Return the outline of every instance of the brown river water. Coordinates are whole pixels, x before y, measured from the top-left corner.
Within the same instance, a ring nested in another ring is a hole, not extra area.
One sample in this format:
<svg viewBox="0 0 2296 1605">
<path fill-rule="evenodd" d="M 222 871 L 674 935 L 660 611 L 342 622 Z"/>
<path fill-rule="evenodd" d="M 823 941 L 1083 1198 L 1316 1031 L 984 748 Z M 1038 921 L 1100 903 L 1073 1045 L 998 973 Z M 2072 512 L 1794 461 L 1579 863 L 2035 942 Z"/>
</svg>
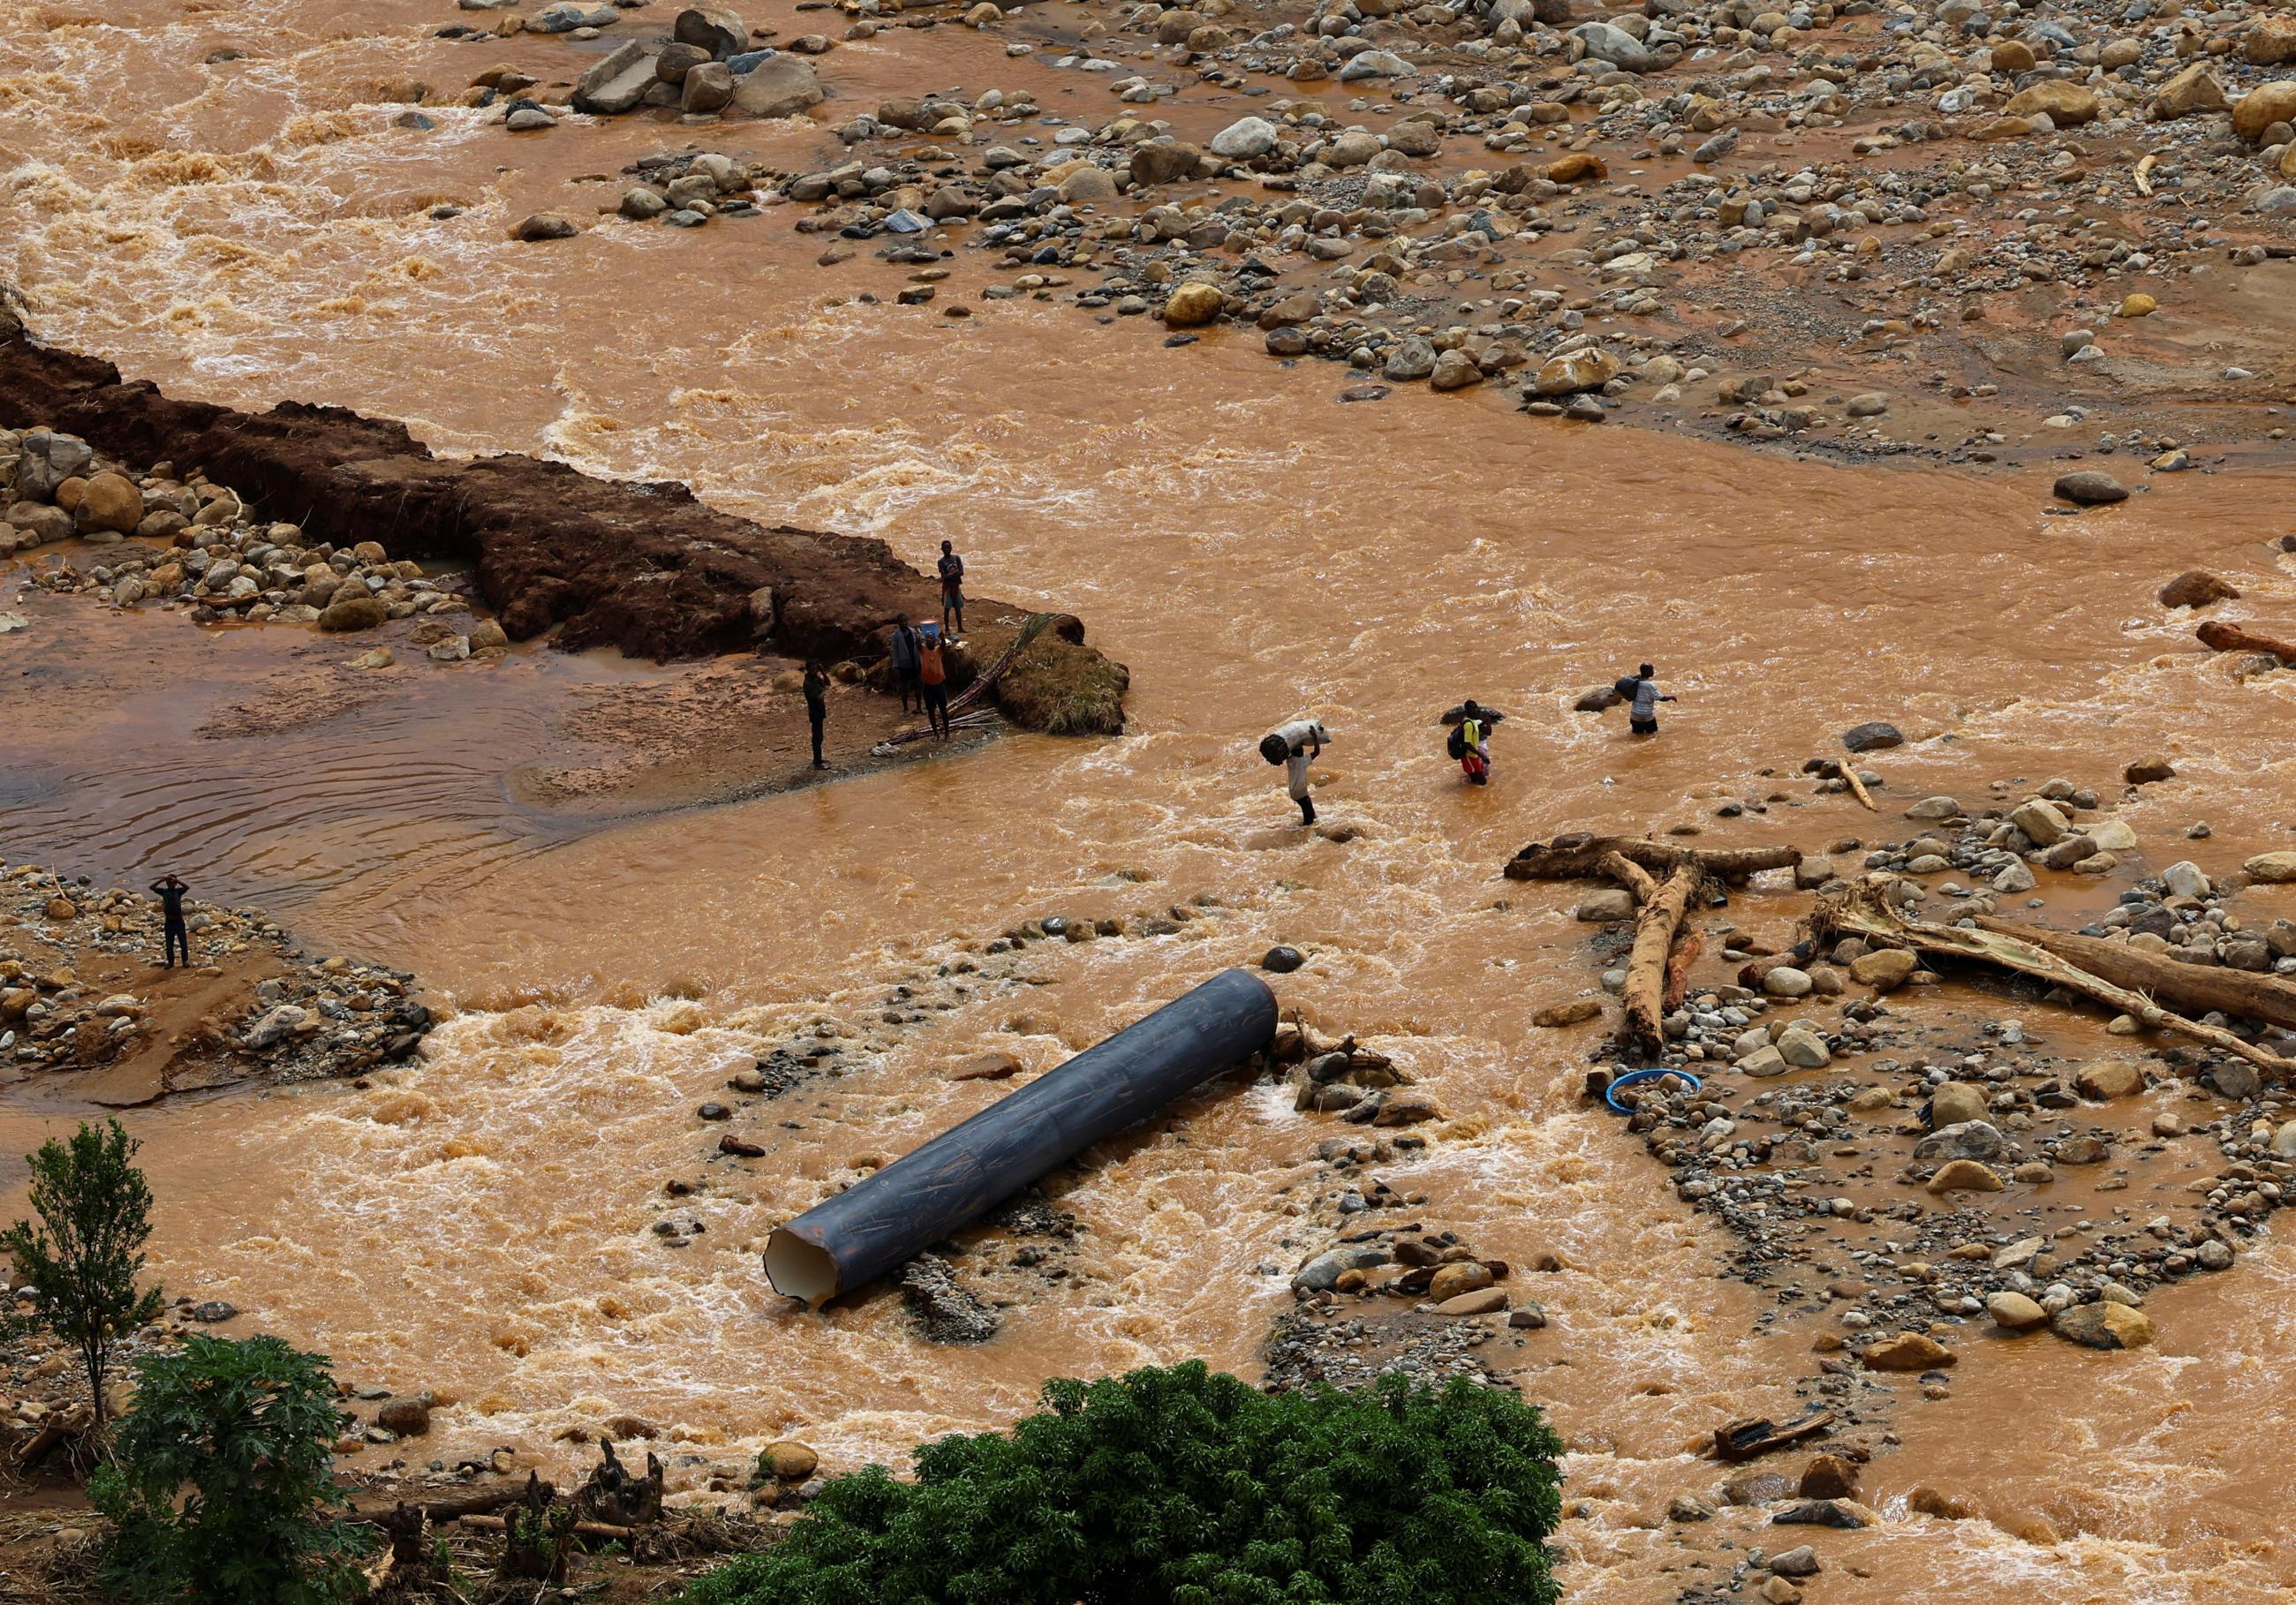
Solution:
<svg viewBox="0 0 2296 1605">
<path fill-rule="evenodd" d="M 1423 1157 L 1382 1173 L 1488 1252 L 1568 1261 L 1538 1291 L 1554 1322 L 1519 1375 L 1574 1445 L 1567 1586 L 1603 1602 L 1671 1599 L 1665 1501 L 1715 1481 L 1692 1452 L 1721 1418 L 1792 1408 L 1811 1333 L 1750 1339 L 1760 1297 L 1717 1274 L 1726 1244 L 1576 1092 L 1582 1066 L 1527 1015 L 1592 980 L 1566 888 L 1510 886 L 1496 871 L 1522 842 L 1570 828 L 1660 829 L 1774 788 L 1860 718 L 1891 718 L 1910 740 L 1882 762 L 1890 799 L 2062 774 L 2103 789 L 2130 757 L 2166 749 L 2181 774 L 2128 813 L 2150 843 L 2210 820 L 2209 865 L 2288 843 L 2296 816 L 2289 684 L 2241 685 L 2150 600 L 2168 575 L 2197 565 L 2240 577 L 2234 616 L 2286 619 L 2296 574 L 2262 545 L 2288 526 L 2286 473 L 2186 474 L 2103 514 L 2046 517 L 2046 474 L 1850 470 L 1515 415 L 1495 392 L 1341 405 L 1339 368 L 1281 369 L 1243 332 L 1166 351 L 1157 325 L 1022 301 L 979 303 L 971 320 L 845 299 L 898 282 L 867 257 L 831 273 L 781 216 L 689 232 L 608 225 L 550 246 L 509 243 L 507 225 L 545 206 L 583 217 L 618 186 L 578 184 L 689 132 L 631 119 L 513 143 L 485 113 L 433 108 L 434 132 L 396 130 L 376 86 L 414 76 L 447 88 L 504 60 L 578 71 L 576 45 L 433 43 L 445 4 L 23 4 L 0 2 L 0 271 L 31 292 L 43 333 L 183 392 L 251 406 L 293 396 L 401 417 L 440 449 L 545 451 L 600 473 L 679 478 L 739 513 L 882 536 L 914 563 L 954 538 L 984 591 L 1072 609 L 1135 676 L 1129 733 L 1088 745 L 1039 737 L 736 807 L 576 826 L 521 808 L 506 777 L 545 754 L 544 717 L 577 687 L 656 670 L 526 651 L 429 693 L 257 737 L 195 737 L 218 707 L 295 694 L 278 643 L 36 595 L 0 659 L 53 678 L 8 701 L 0 855 L 136 882 L 162 868 L 282 913 L 310 940 L 402 963 L 461 1003 L 422 1065 L 379 1077 L 138 1112 L 161 1210 L 160 1273 L 332 1355 L 345 1376 L 448 1396 L 430 1453 L 505 1444 L 570 1459 L 560 1429 L 636 1413 L 713 1455 L 801 1433 L 837 1465 L 1025 1412 L 1043 1378 L 1197 1355 L 1248 1372 L 1305 1242 L 1286 1246 L 1323 1128 L 1271 1086 L 1210 1092 L 1064 1187 L 1085 1231 L 1072 1278 L 978 1350 L 920 1345 L 892 1297 L 793 1315 L 765 1287 L 756 1256 L 770 1227 L 995 1094 L 940 1076 L 950 1058 L 999 1046 L 1041 1068 L 1276 939 L 1312 952 L 1284 1003 L 1391 1052 L 1455 1113 Z M 2251 1252 L 2238 1274 L 2155 1295 L 2161 1347 L 2135 1355 L 1968 1341 L 1951 1399 L 1899 1412 L 1906 1445 L 1868 1472 L 1882 1527 L 1830 1537 L 1827 1600 L 2251 1601 L 2296 1582 L 2282 1468 L 2296 1250 Z M 895 88 L 1020 86 L 1099 116 L 1106 89 L 947 29 L 844 48 L 823 65 L 857 106 Z M 693 1110 L 759 1052 L 828 1020 L 868 1068 L 755 1110 L 769 1158 L 734 1175 Z M 1021 984 L 934 971 L 1021 919 L 1154 910 L 1204 893 L 1233 911 L 1169 938 L 1030 948 Z M 1251 742 L 1301 709 L 1330 724 L 1318 807 L 1349 842 L 1306 835 Z M 1894 825 L 1833 798 L 1708 828 L 1710 840 L 1824 842 Z M 1647 657 L 1679 699 L 1653 744 L 1569 703 Z M 1491 790 L 1462 790 L 1433 716 L 1468 693 L 1507 710 Z M 779 124 L 692 134 L 725 149 L 819 161 L 825 134 Z M 1904 1493 L 1923 1480 L 1970 1490 L 2003 1525 L 1909 1516 Z M 927 1028 L 892 1033 L 877 1018 L 899 983 L 935 1003 Z M 10 1153 L 70 1116 L 26 1105 L 0 1113 Z M 1754 893 L 1733 918 L 1784 925 L 1796 903 Z M 676 1249 L 649 1231 L 670 1212 L 708 1229 Z M 2043 1547 L 2005 1530 L 2033 1515 L 2068 1535 Z M 791 33 L 819 23 L 781 4 L 750 10 Z M 714 1178 L 672 1212 L 665 1178 Z M 942 303 L 986 281 L 961 259 Z"/>
</svg>

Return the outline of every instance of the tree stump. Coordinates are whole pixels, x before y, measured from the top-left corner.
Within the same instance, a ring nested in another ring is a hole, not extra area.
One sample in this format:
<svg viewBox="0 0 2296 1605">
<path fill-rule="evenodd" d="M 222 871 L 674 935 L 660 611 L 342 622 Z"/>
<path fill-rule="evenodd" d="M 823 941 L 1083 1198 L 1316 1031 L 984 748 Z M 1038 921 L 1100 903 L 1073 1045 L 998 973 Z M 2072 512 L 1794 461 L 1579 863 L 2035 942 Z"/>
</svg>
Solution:
<svg viewBox="0 0 2296 1605">
<path fill-rule="evenodd" d="M 636 1474 L 620 1463 L 611 1440 L 602 1444 L 602 1462 L 575 1496 L 574 1503 L 581 1519 L 622 1527 L 642 1527 L 660 1519 L 664 1474 L 662 1462 L 650 1451 L 646 1453 L 644 1475 Z"/>
</svg>

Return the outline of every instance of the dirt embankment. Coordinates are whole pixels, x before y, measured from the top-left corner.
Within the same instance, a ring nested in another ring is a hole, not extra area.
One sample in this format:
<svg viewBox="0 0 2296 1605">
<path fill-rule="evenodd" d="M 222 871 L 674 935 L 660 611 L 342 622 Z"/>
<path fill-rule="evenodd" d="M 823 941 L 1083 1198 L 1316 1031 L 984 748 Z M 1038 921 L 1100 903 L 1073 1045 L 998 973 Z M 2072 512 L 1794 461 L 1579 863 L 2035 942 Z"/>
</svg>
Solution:
<svg viewBox="0 0 2296 1605">
<path fill-rule="evenodd" d="M 560 464 L 515 454 L 457 462 L 437 458 L 399 423 L 290 401 L 260 414 L 168 397 L 148 381 L 125 382 L 111 364 L 38 345 L 0 316 L 0 426 L 53 426 L 128 460 L 187 462 L 340 546 L 373 540 L 394 559 L 455 558 L 474 565 L 481 592 L 513 640 L 557 628 L 556 643 L 572 651 L 603 645 L 659 661 L 757 648 L 792 658 L 872 659 L 882 655 L 878 633 L 899 613 L 925 614 L 936 587 L 878 540 L 753 523 L 706 507 L 683 484 L 606 481 Z M 989 598 L 971 599 L 971 610 L 983 621 L 1029 611 Z"/>
</svg>

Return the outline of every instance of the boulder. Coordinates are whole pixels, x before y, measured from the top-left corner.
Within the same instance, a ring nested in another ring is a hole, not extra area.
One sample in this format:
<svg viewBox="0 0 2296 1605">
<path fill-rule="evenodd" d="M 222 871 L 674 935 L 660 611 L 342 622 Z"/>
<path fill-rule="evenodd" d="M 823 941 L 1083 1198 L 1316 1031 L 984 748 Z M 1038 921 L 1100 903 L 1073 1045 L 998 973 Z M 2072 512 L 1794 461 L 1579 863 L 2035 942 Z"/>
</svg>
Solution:
<svg viewBox="0 0 2296 1605">
<path fill-rule="evenodd" d="M 1913 1157 L 1918 1160 L 1986 1160 L 1999 1157 L 2008 1146 L 2003 1134 L 1987 1119 L 1973 1118 L 1942 1125 L 1916 1142 Z"/>
<path fill-rule="evenodd" d="M 1505 1290 L 1492 1287 L 1437 1301 L 1437 1314 L 1452 1318 L 1460 1318 L 1504 1312 L 1510 1302 Z"/>
<path fill-rule="evenodd" d="M 2242 138 L 2254 143 L 2276 123 L 2296 122 L 2296 78 L 2265 83 L 2244 96 L 2233 109 L 2233 129 Z"/>
<path fill-rule="evenodd" d="M 685 74 L 680 89 L 680 110 L 686 114 L 704 114 L 720 111 L 732 103 L 735 83 L 731 70 L 724 62 L 709 61 L 694 65 Z"/>
<path fill-rule="evenodd" d="M 2251 881 L 2265 884 L 2296 884 L 2296 851 L 2278 850 L 2253 856 L 2243 864 L 2243 872 Z"/>
<path fill-rule="evenodd" d="M 87 480 L 73 515 L 77 528 L 83 532 L 107 531 L 124 535 L 135 532 L 144 515 L 144 503 L 142 492 L 133 480 L 119 473 L 109 471 L 96 474 Z"/>
<path fill-rule="evenodd" d="M 1983 1089 L 1972 1083 L 1955 1081 L 1938 1085 L 1932 1092 L 1930 1101 L 1930 1118 L 1933 1133 L 1940 1134 L 1953 1126 L 1985 1120 L 1988 1111 L 1987 1096 Z M 1988 1154 L 1972 1154 L 1960 1157 L 1988 1158 Z"/>
<path fill-rule="evenodd" d="M 430 1422 L 429 1405 L 420 1397 L 396 1397 L 383 1404 L 376 1413 L 376 1425 L 401 1437 L 423 1436 L 430 1431 Z"/>
<path fill-rule="evenodd" d="M 730 109 L 750 116 L 767 119 L 793 117 L 821 102 L 825 96 L 812 64 L 793 55 L 778 54 L 767 59 L 736 79 Z"/>
<path fill-rule="evenodd" d="M 2131 762 L 2124 767 L 2123 777 L 2126 783 L 2133 785 L 2157 783 L 2173 778 L 2177 772 L 2169 759 L 2164 755 L 2155 755 Z"/>
<path fill-rule="evenodd" d="M 1896 748 L 1903 743 L 1903 738 L 1897 727 L 1885 722 L 1873 721 L 1853 726 L 1843 733 L 1841 740 L 1846 749 L 1854 754 Z"/>
<path fill-rule="evenodd" d="M 2236 599 L 2242 594 L 2238 589 L 2221 577 L 2203 570 L 2193 569 L 2180 574 L 2165 585 L 2157 595 L 2161 606 L 2172 609 L 2202 607 L 2222 601 Z"/>
<path fill-rule="evenodd" d="M 819 1455 L 810 1445 L 796 1440 L 781 1440 L 767 1445 L 759 1455 L 760 1467 L 780 1481 L 800 1482 L 813 1475 L 819 1464 Z"/>
<path fill-rule="evenodd" d="M 1851 961 L 1849 967 L 1851 977 L 1858 983 L 1882 992 L 1892 990 L 1905 982 L 1918 967 L 1918 959 L 1909 951 L 1899 949 L 1882 949 Z"/>
<path fill-rule="evenodd" d="M 1987 1166 L 1974 1159 L 1955 1159 L 1942 1165 L 1925 1185 L 1931 1194 L 1942 1194 L 1951 1191 L 2000 1191 L 2005 1186 L 1999 1176 Z"/>
<path fill-rule="evenodd" d="M 2224 87 L 2206 62 L 2194 62 L 2176 74 L 2156 93 L 2150 108 L 2152 116 L 2157 120 L 2171 120 L 2200 113 L 2224 111 L 2228 103 Z"/>
<path fill-rule="evenodd" d="M 735 14 L 717 9 L 690 8 L 678 12 L 673 22 L 673 38 L 677 42 L 702 50 L 714 59 L 722 60 L 745 49 L 750 36 L 747 25 Z"/>
<path fill-rule="evenodd" d="M 1796 1490 L 1800 1497 L 1809 1500 L 1852 1499 L 1857 1492 L 1857 1472 L 1854 1463 L 1830 1453 L 1814 1455 L 1801 1474 Z"/>
<path fill-rule="evenodd" d="M 1570 29 L 1570 37 L 1583 42 L 1585 57 L 1609 62 L 1625 72 L 1640 73 L 1651 70 L 1657 63 L 1651 49 L 1620 26 L 1605 21 L 1588 21 Z"/>
<path fill-rule="evenodd" d="M 2144 1089 L 2144 1076 L 2136 1065 L 2122 1060 L 2100 1060 L 2083 1066 L 2075 1077 L 2076 1087 L 2086 1098 L 2104 1101 L 2136 1095 Z"/>
<path fill-rule="evenodd" d="M 1212 323 L 1221 315 L 1225 304 L 1225 295 L 1218 286 L 1203 281 L 1187 281 L 1177 287 L 1166 302 L 1161 316 L 1168 326 L 1177 328 L 1198 327 Z"/>
<path fill-rule="evenodd" d="M 1830 1052 L 1824 1041 L 1815 1031 L 1805 1026 L 1794 1025 L 1782 1032 L 1773 1045 L 1787 1064 L 1795 1069 L 1824 1069 L 1831 1061 Z"/>
<path fill-rule="evenodd" d="M 2091 1304 L 2072 1306 L 2058 1313 L 2050 1322 L 2051 1330 L 2061 1337 L 2085 1347 L 2106 1350 L 2143 1348 L 2151 1346 L 2156 1334 L 2153 1323 L 2142 1311 L 2111 1299 Z"/>
<path fill-rule="evenodd" d="M 1762 977 L 1762 990 L 1771 997 L 1795 998 L 1808 995 L 1814 988 L 1814 981 L 1809 973 L 1795 966 L 1777 965 L 1767 971 Z"/>
<path fill-rule="evenodd" d="M 1866 1369 L 1888 1372 L 1917 1372 L 1950 1367 L 1957 1363 L 1957 1356 L 1937 1341 L 1921 1333 L 1904 1332 L 1883 1338 L 1866 1347 L 1858 1356 Z"/>
<path fill-rule="evenodd" d="M 2109 474 L 2095 470 L 2084 470 L 2065 473 L 2054 481 L 2054 493 L 2058 498 L 2083 506 L 2109 504 L 2126 500 L 2129 492 Z"/>
<path fill-rule="evenodd" d="M 2038 847 L 2046 848 L 2064 839 L 2072 833 L 2070 821 L 2056 804 L 2046 798 L 2030 798 L 2012 811 L 2009 820 Z"/>
<path fill-rule="evenodd" d="M 2057 128 L 2078 126 L 2095 120 L 2100 108 L 2096 95 L 2087 88 L 2062 80 L 2047 80 L 2033 85 L 2013 95 L 2003 108 L 2004 116 L 2028 117 L 2044 113 Z"/>
<path fill-rule="evenodd" d="M 537 242 L 574 237 L 580 232 L 574 223 L 562 216 L 544 213 L 529 215 L 514 226 L 510 237 L 523 242 Z"/>
<path fill-rule="evenodd" d="M 1488 1267 L 1477 1261 L 1468 1260 L 1439 1266 L 1434 1272 L 1428 1287 L 1428 1297 L 1439 1304 L 1463 1294 L 1493 1287 L 1496 1279 Z"/>
<path fill-rule="evenodd" d="M 664 83 L 682 84 L 692 69 L 713 59 L 709 52 L 700 46 L 674 42 L 663 48 L 654 60 L 655 75 Z"/>
<path fill-rule="evenodd" d="M 2050 1318 L 2046 1309 L 2028 1296 L 2009 1290 L 2003 1290 L 1990 1295 L 1986 1301 L 1987 1312 L 1999 1327 L 2016 1332 L 2029 1331 L 2047 1323 Z"/>
<path fill-rule="evenodd" d="M 316 624 L 321 630 L 330 632 L 347 632 L 378 627 L 389 619 L 387 604 L 370 594 L 361 594 L 334 600 L 321 613 Z"/>
<path fill-rule="evenodd" d="M 1398 54 L 1383 48 L 1362 52 L 1349 59 L 1341 69 L 1338 76 L 1343 83 L 1371 78 L 1408 77 L 1416 70 Z"/>
<path fill-rule="evenodd" d="M 75 530 L 74 515 L 59 507 L 45 504 L 24 501 L 11 504 L 6 511 L 6 522 L 19 533 L 19 546 L 28 546 L 68 538 Z"/>
<path fill-rule="evenodd" d="M 1193 177 L 1202 160 L 1202 151 L 1195 144 L 1182 141 L 1170 141 L 1139 145 L 1133 150 L 1128 168 L 1136 185 L 1152 185 L 1181 181 Z"/>
<path fill-rule="evenodd" d="M 1587 894 L 1577 907 L 1576 917 L 1578 921 L 1590 923 L 1613 923 L 1632 920 L 1636 911 L 1632 896 L 1623 888 L 1605 888 Z"/>
<path fill-rule="evenodd" d="M 1456 391 L 1480 383 L 1483 376 L 1478 364 L 1465 351 L 1456 348 L 1440 353 L 1430 378 L 1431 389 L 1439 392 Z"/>
<path fill-rule="evenodd" d="M 28 432 L 20 439 L 13 490 L 18 499 L 37 503 L 53 502 L 58 487 L 67 479 L 78 476 L 93 462 L 93 448 L 78 437 L 43 430 Z"/>
<path fill-rule="evenodd" d="M 616 115 L 635 109 L 660 80 L 653 54 L 636 42 L 628 42 L 597 61 L 578 80 L 570 100 L 575 111 L 595 115 Z"/>
<path fill-rule="evenodd" d="M 1259 117 L 1246 117 L 1230 125 L 1213 136 L 1210 148 L 1215 155 L 1232 160 L 1248 160 L 1271 152 L 1277 143 L 1278 130 L 1275 124 Z"/>
<path fill-rule="evenodd" d="M 1587 347 L 1548 359 L 1538 370 L 1531 387 L 1538 396 L 1555 396 L 1597 389 L 1619 375 L 1620 365 L 1617 359 L 1597 347 Z"/>
<path fill-rule="evenodd" d="M 1600 1017 L 1603 1006 L 1600 1001 L 1592 997 L 1582 997 L 1545 1006 L 1535 1011 L 1531 1022 L 1535 1028 L 1556 1028 L 1581 1023 Z"/>
<path fill-rule="evenodd" d="M 1118 198 L 1119 192 L 1115 178 L 1107 170 L 1089 162 L 1081 162 L 1074 165 L 1058 184 L 1057 192 L 1062 204 L 1074 205 L 1111 202 Z"/>
<path fill-rule="evenodd" d="M 2241 40 L 2241 59 L 2253 65 L 2278 65 L 2296 61 L 2296 15 L 2282 12 L 2263 17 L 2253 25 Z"/>
</svg>

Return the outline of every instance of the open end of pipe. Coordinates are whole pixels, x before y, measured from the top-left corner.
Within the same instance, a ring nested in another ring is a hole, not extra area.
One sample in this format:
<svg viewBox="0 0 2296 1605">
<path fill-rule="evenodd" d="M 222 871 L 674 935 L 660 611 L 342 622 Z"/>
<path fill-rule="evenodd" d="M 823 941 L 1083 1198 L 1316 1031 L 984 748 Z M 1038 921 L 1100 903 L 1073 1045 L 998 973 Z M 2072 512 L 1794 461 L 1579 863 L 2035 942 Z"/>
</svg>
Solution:
<svg viewBox="0 0 2296 1605">
<path fill-rule="evenodd" d="M 839 1275 L 834 1261 L 826 1251 L 783 1230 L 777 1230 L 770 1237 L 765 1257 L 767 1273 L 775 1291 L 784 1296 L 798 1298 L 816 1307 L 839 1292 Z"/>
</svg>

